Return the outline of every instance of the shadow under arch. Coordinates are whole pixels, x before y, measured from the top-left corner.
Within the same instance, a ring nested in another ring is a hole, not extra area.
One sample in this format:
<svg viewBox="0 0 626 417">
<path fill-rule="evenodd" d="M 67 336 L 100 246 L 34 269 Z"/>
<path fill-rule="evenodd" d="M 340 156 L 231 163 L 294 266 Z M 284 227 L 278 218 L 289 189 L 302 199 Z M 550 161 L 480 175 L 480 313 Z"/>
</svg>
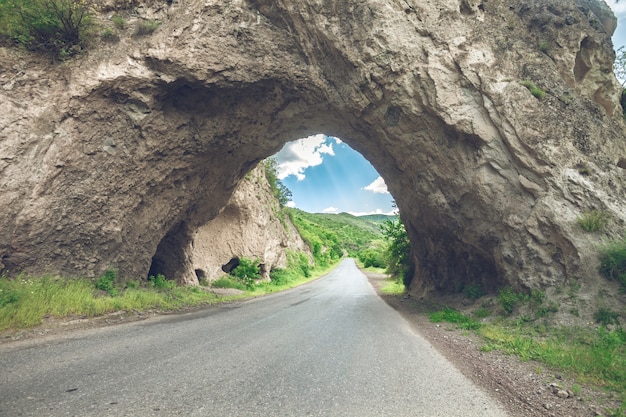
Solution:
<svg viewBox="0 0 626 417">
<path fill-rule="evenodd" d="M 415 268 L 413 287 L 418 291 L 438 290 L 447 291 L 461 290 L 465 284 L 479 284 L 488 291 L 502 284 L 493 250 L 499 243 L 496 230 L 467 230 L 479 222 L 491 224 L 488 206 L 492 204 L 484 197 L 474 195 L 460 172 L 455 173 L 455 166 L 465 166 L 477 157 L 483 144 L 480 138 L 452 131 L 440 120 L 427 114 L 411 114 L 399 106 L 386 106 L 366 112 L 332 106 L 322 98 L 316 98 L 315 91 L 291 90 L 276 82 L 265 81 L 257 84 L 225 88 L 207 87 L 195 82 L 179 80 L 166 86 L 159 96 L 161 110 L 169 125 L 176 125 L 175 133 L 151 133 L 155 137 L 164 136 L 180 146 L 167 150 L 171 154 L 164 157 L 178 163 L 185 161 L 184 168 L 170 170 L 167 188 L 192 189 L 184 195 L 184 204 L 161 219 L 163 226 L 153 253 L 150 270 L 183 281 L 185 276 L 194 277 L 194 268 L 174 247 L 184 247 L 190 244 L 193 230 L 215 217 L 225 204 L 237 183 L 261 160 L 273 155 L 288 141 L 320 132 L 340 138 L 369 161 L 385 180 L 397 204 L 413 245 L 412 258 Z M 449 177 L 441 178 L 441 173 L 429 168 L 435 164 L 442 168 Z M 443 153 L 432 155 L 432 144 L 445 149 Z M 446 193 L 459 196 L 457 201 L 449 202 Z M 460 218 L 452 215 L 455 210 L 461 214 Z"/>
</svg>

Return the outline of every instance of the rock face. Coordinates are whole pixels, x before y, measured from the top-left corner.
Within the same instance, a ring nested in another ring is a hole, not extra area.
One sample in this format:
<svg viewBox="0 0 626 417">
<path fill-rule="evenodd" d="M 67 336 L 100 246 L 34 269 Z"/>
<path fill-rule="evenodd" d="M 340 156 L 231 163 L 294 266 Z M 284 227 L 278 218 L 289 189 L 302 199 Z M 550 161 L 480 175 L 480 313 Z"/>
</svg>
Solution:
<svg viewBox="0 0 626 417">
<path fill-rule="evenodd" d="M 188 248 L 197 233 L 226 207 L 237 183 L 262 159 L 273 154 L 287 141 L 320 132 L 339 137 L 365 156 L 384 178 L 397 203 L 412 242 L 415 275 L 410 288 L 414 294 L 455 290 L 470 282 L 489 290 L 506 284 L 518 288 L 557 287 L 578 279 L 597 279 L 596 247 L 602 237 L 585 233 L 576 226 L 576 217 L 593 208 L 610 214 L 610 235 L 622 233 L 626 216 L 626 147 L 617 82 L 612 73 L 613 52 L 610 39 L 616 20 L 603 2 L 594 0 L 405 0 L 247 0 L 181 0 L 138 4 L 129 16 L 160 19 L 163 23 L 151 36 L 131 36 L 137 17 L 133 17 L 117 43 L 102 43 L 75 61 L 51 65 L 6 49 L 0 58 L 0 252 L 3 271 L 94 276 L 111 267 L 130 277 L 145 276 L 151 270 L 180 271 L 177 278 L 187 280 L 197 267 L 174 248 Z M 546 93 L 538 99 L 522 84 L 529 80 Z M 162 264 L 152 263 L 157 252 Z"/>
<path fill-rule="evenodd" d="M 230 271 L 241 257 L 259 260 L 262 278 L 269 279 L 269 272 L 275 268 L 285 268 L 287 264 L 287 255 L 289 251 L 307 253 L 312 258 L 309 247 L 303 241 L 288 216 L 282 214 L 276 198 L 272 195 L 262 168 L 251 171 L 237 187 L 227 204 L 216 218 L 201 226 L 196 231 L 189 248 L 191 267 L 176 270 L 169 276 L 184 276 L 187 283 L 193 283 L 199 278 L 203 277 L 209 281 L 216 279 Z M 165 250 L 161 252 L 157 251 L 158 256 L 162 256 L 167 266 L 170 252 Z M 195 272 L 194 276 L 182 275 L 191 270 Z"/>
</svg>

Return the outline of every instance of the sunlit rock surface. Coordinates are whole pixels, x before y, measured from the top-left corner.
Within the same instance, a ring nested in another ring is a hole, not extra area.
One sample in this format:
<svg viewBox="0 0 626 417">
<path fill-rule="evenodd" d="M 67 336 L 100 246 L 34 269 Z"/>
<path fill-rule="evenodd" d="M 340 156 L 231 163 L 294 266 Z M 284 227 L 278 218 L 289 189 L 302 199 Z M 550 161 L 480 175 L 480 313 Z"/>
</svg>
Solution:
<svg viewBox="0 0 626 417">
<path fill-rule="evenodd" d="M 189 282 L 198 266 L 176 254 L 159 253 L 164 265 L 153 266 L 153 258 L 164 239 L 184 248 L 227 204 L 237 184 L 260 160 L 277 152 L 285 142 L 319 132 L 339 137 L 363 154 L 384 178 L 399 207 L 414 247 L 415 274 L 410 288 L 414 295 L 458 290 L 471 283 L 490 290 L 507 285 L 517 288 L 560 287 L 575 282 L 598 282 L 596 249 L 603 236 L 616 236 L 624 230 L 626 146 L 617 83 L 612 73 L 613 49 L 609 38 L 617 22 L 605 3 L 593 0 L 479 0 L 401 1 L 379 0 L 231 1 L 181 0 L 172 2 L 132 3 L 129 26 L 116 43 L 99 43 L 77 60 L 54 64 L 13 50 L 0 49 L 0 252 L 3 271 L 95 276 L 110 267 L 129 277 L 147 276 L 151 268 L 179 271 L 177 279 Z M 607 211 L 611 219 L 606 234 L 585 234 L 575 220 L 590 209 Z M 161 19 L 162 25 L 150 36 L 132 36 L 134 27 L 143 19 Z M 528 80 L 546 93 L 541 100 L 520 84 Z"/>
</svg>

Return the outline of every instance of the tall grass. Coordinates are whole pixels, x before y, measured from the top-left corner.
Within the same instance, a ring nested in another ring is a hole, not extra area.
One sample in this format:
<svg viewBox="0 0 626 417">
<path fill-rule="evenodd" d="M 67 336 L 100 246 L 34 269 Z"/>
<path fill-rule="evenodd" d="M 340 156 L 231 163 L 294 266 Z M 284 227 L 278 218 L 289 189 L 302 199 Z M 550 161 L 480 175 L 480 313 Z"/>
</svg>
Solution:
<svg viewBox="0 0 626 417">
<path fill-rule="evenodd" d="M 603 248 L 601 249 L 600 258 L 601 265 L 600 267 L 600 271 L 606 278 L 618 280 L 622 285 L 626 286 L 626 238 L 622 238 L 621 240 L 615 241 L 608 244 Z"/>
<path fill-rule="evenodd" d="M 53 277 L 27 278 L 8 279 L 0 276 L 0 331 L 27 328 L 41 324 L 46 317 L 62 318 L 76 316 L 92 317 L 120 310 L 146 310 L 155 308 L 166 311 L 176 310 L 184 306 L 213 303 L 217 301 L 217 295 L 196 288 L 180 287 L 161 289 L 150 286 L 138 288 L 120 288 L 115 292 L 109 292 L 98 289 L 93 281 L 85 279 L 64 279 Z"/>
<path fill-rule="evenodd" d="M 622 401 L 626 402 L 626 332 L 622 329 L 610 330 L 605 327 L 594 328 L 533 326 L 517 321 L 502 320 L 491 324 L 482 324 L 456 310 L 445 308 L 444 310 L 431 313 L 429 318 L 434 322 L 447 322 L 456 324 L 458 328 L 476 331 L 486 341 L 480 350 L 487 351 L 498 350 L 507 354 L 513 354 L 524 360 L 535 360 L 557 370 L 571 374 L 581 383 L 589 383 L 616 391 L 622 395 Z"/>
<path fill-rule="evenodd" d="M 534 328 L 496 325 L 488 325 L 480 328 L 479 332 L 487 341 L 482 350 L 490 350 L 497 349 L 510 354 L 514 354 L 525 360 L 537 360 L 551 367 L 571 373 L 581 382 L 609 388 L 622 393 L 626 393 L 626 333 L 622 329 L 614 330 L 609 330 L 604 327 L 594 329 L 575 327 L 564 327 L 550 329 L 548 335 L 536 335 Z"/>
</svg>

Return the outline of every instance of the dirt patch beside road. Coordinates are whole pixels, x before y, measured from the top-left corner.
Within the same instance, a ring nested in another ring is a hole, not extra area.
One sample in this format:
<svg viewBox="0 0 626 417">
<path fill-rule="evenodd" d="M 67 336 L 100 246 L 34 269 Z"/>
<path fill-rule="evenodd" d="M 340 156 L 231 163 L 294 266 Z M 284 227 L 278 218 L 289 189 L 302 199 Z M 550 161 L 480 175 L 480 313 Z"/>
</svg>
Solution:
<svg viewBox="0 0 626 417">
<path fill-rule="evenodd" d="M 456 329 L 453 324 L 430 322 L 427 313 L 432 310 L 425 303 L 405 295 L 389 295 L 381 292 L 381 288 L 387 283 L 385 275 L 363 271 L 380 297 L 403 316 L 411 325 L 414 330 L 427 340 L 468 378 L 502 403 L 514 417 L 589 417 L 606 415 L 605 408 L 618 408 L 620 403 L 612 398 L 611 394 L 584 386 L 572 378 L 549 369 L 535 361 L 522 362 L 517 357 L 505 355 L 497 351 L 483 352 L 479 349 L 485 342 L 475 333 Z M 571 390 L 576 384 L 582 389 L 575 394 Z"/>
</svg>

